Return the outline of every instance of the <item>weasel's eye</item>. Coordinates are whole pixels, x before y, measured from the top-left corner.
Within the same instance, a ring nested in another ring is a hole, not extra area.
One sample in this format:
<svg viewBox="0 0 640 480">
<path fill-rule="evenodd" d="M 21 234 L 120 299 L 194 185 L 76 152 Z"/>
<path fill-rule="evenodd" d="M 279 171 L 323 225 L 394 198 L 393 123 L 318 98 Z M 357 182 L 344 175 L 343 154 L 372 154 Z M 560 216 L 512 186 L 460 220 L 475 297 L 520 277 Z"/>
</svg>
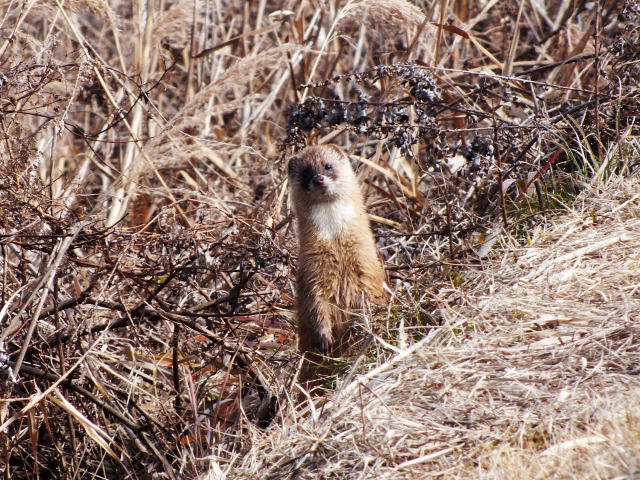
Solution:
<svg viewBox="0 0 640 480">
<path fill-rule="evenodd" d="M 329 171 L 333 168 L 331 164 L 327 163 L 324 166 L 325 170 Z"/>
</svg>

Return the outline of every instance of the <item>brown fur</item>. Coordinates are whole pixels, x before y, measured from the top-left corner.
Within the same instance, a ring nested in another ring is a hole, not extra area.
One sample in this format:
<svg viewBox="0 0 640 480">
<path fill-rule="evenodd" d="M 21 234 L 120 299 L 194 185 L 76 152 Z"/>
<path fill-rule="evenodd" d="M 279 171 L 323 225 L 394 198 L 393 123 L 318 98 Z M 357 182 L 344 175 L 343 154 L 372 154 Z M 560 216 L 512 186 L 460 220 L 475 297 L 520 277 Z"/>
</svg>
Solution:
<svg viewBox="0 0 640 480">
<path fill-rule="evenodd" d="M 299 246 L 299 259 L 297 271 L 297 307 L 299 350 L 305 359 L 300 379 L 309 388 L 317 385 L 318 375 L 322 369 L 323 357 L 344 355 L 347 351 L 347 327 L 354 312 L 361 310 L 363 295 L 377 304 L 384 303 L 386 297 L 383 287 L 383 273 L 365 209 L 361 190 L 347 156 L 337 147 L 330 145 L 309 147 L 289 161 L 289 178 L 293 204 L 298 220 Z"/>
</svg>

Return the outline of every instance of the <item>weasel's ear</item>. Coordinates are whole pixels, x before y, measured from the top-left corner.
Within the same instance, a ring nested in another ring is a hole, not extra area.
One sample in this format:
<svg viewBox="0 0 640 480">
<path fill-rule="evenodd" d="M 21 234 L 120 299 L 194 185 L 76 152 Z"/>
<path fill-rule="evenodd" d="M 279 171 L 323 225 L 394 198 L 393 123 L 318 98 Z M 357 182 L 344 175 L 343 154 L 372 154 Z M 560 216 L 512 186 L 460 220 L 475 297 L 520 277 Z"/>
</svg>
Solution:
<svg viewBox="0 0 640 480">
<path fill-rule="evenodd" d="M 300 161 L 299 157 L 295 156 L 294 156 L 289 159 L 287 170 L 289 176 L 293 175 L 295 171 L 295 165 Z"/>
</svg>

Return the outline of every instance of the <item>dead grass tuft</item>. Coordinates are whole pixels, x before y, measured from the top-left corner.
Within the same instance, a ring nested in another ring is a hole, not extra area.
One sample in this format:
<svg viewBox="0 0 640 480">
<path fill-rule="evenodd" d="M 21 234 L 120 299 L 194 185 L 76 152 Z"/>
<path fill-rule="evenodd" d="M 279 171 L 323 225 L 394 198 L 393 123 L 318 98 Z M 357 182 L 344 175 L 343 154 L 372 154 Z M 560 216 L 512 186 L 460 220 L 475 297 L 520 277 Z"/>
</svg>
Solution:
<svg viewBox="0 0 640 480">
<path fill-rule="evenodd" d="M 425 18 L 425 15 L 421 9 L 405 0 L 394 0 L 388 1 L 372 0 L 352 1 L 344 7 L 338 24 L 340 27 L 353 26 L 361 27 L 363 25 L 381 32 L 404 31 L 408 26 L 410 29 L 421 25 Z"/>
</svg>

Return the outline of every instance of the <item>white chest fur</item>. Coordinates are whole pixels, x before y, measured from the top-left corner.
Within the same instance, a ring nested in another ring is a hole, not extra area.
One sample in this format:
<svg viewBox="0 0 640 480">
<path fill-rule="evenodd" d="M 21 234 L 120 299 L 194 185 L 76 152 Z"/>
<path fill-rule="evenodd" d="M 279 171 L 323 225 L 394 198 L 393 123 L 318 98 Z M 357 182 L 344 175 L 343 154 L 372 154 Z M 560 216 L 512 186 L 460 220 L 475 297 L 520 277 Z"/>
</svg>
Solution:
<svg viewBox="0 0 640 480">
<path fill-rule="evenodd" d="M 310 214 L 310 218 L 317 229 L 320 238 L 324 240 L 332 240 L 339 236 L 343 230 L 349 223 L 353 222 L 357 215 L 356 208 L 352 202 L 337 201 L 335 202 L 317 204 L 312 206 Z"/>
</svg>

